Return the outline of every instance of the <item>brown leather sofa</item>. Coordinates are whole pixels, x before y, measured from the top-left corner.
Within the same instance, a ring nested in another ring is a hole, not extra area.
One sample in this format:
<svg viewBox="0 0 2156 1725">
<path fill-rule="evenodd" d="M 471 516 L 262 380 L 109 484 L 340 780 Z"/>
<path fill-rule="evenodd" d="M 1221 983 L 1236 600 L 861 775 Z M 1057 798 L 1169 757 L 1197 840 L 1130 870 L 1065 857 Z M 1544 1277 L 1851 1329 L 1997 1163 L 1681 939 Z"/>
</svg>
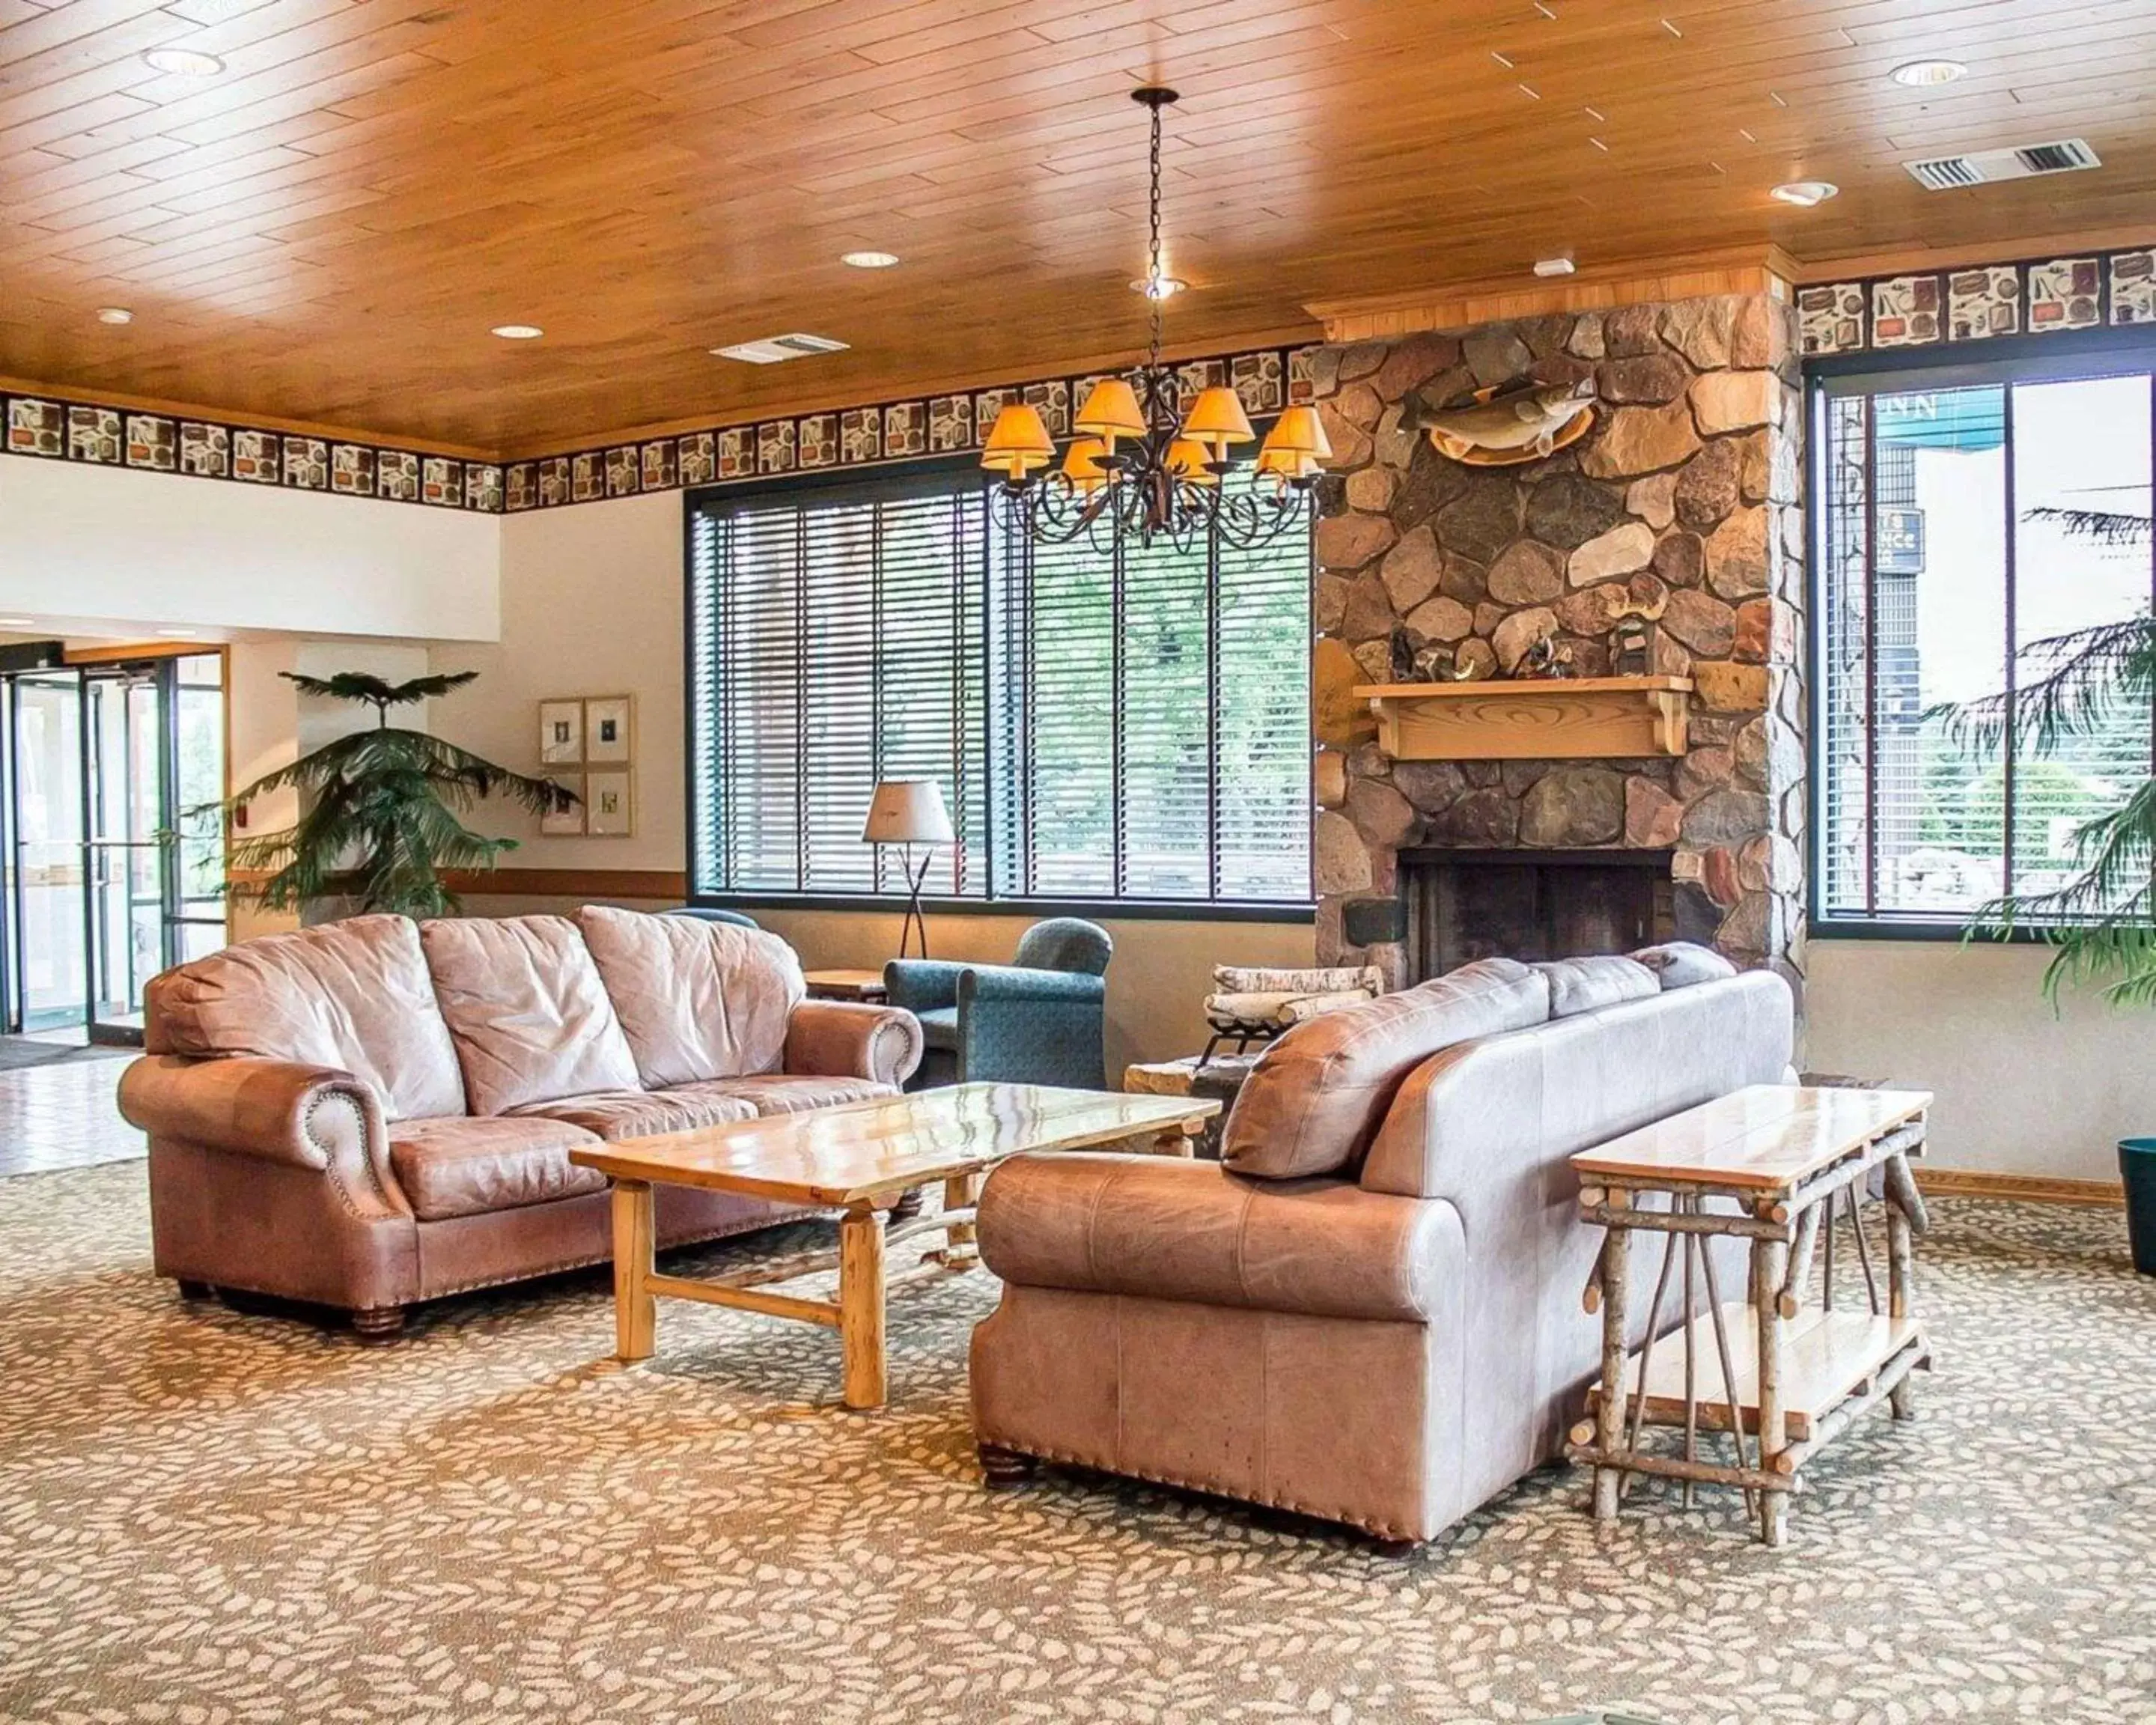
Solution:
<svg viewBox="0 0 2156 1725">
<path fill-rule="evenodd" d="M 1678 947 L 1534 968 L 1498 959 L 1296 1027 L 1257 1061 L 1226 1122 L 1221 1163 L 1093 1153 L 1016 1157 L 990 1176 L 978 1211 L 978 1243 L 1004 1292 L 973 1338 L 971 1384 L 976 1433 L 991 1481 L 1014 1482 L 1041 1458 L 1195 1488 L 1351 1524 L 1389 1541 L 1426 1541 L 1557 1453 L 1599 1358 L 1600 1328 L 1581 1312 L 1581 1295 L 1600 1236 L 1578 1220 L 1569 1154 L 1744 1086 L 1790 1078 L 1793 999 L 1779 976 L 1735 970 L 1702 948 Z M 1742 1261 L 1730 1260 L 1722 1286 L 1742 1287 Z"/>
<path fill-rule="evenodd" d="M 572 1146 L 893 1095 L 920 1061 L 921 1029 L 908 1013 L 808 999 L 796 955 L 775 935 L 695 920 L 588 906 L 578 916 L 431 921 L 374 915 L 244 942 L 156 978 L 147 989 L 146 1053 L 122 1077 L 120 1107 L 147 1135 L 155 1269 L 189 1289 L 241 1290 L 346 1309 L 363 1337 L 394 1333 L 410 1303 L 608 1260 L 612 1250 L 605 1178 L 569 1162 Z M 766 1225 L 791 1213 L 725 1195 L 669 1188 L 658 1194 L 658 1240 L 667 1246 Z"/>
</svg>

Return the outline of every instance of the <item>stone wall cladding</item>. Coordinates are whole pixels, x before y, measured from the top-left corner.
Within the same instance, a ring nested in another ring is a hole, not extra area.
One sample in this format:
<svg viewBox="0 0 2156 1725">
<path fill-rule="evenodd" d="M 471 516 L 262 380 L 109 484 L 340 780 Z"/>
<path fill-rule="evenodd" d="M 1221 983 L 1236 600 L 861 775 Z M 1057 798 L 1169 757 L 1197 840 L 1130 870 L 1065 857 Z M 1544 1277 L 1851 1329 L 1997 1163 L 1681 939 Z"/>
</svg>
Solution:
<svg viewBox="0 0 2156 1725">
<path fill-rule="evenodd" d="M 1672 848 L 1680 935 L 1801 979 L 1804 829 L 1802 416 L 1793 311 L 1767 296 L 1723 296 L 1560 315 L 1316 351 L 1315 395 L 1335 452 L 1317 536 L 1316 727 L 1321 750 L 1316 846 L 1320 963 L 1374 963 L 1400 976 L 1400 948 L 1352 947 L 1342 929 L 1348 902 L 1397 892 L 1396 853 L 1405 846 Z M 1356 682 L 1389 680 L 1392 631 L 1451 644 L 1461 659 L 1508 672 L 1538 634 L 1554 628 L 1583 675 L 1606 675 L 1618 605 L 1664 601 L 1654 669 L 1694 679 L 1689 752 L 1680 760 L 1397 762 L 1378 749 L 1370 714 L 1348 691 Z M 1402 417 L 1411 396 L 1432 408 L 1469 389 L 1522 378 L 1596 381 L 1600 422 L 1588 439 L 1544 462 L 1482 470 L 1445 460 Z"/>
</svg>

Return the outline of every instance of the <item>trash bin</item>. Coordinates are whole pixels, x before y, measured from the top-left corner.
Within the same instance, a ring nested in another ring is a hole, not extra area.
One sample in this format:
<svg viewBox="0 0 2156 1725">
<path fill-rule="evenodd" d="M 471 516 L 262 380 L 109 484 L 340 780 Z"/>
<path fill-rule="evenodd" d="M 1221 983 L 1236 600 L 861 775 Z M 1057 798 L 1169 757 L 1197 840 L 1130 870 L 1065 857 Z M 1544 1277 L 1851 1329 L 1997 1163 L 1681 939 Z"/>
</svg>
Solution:
<svg viewBox="0 0 2156 1725">
<path fill-rule="evenodd" d="M 2156 1137 L 2120 1140 L 2118 1148 L 2124 1188 L 2129 1239 L 2134 1266 L 2142 1275 L 2156 1276 Z"/>
</svg>

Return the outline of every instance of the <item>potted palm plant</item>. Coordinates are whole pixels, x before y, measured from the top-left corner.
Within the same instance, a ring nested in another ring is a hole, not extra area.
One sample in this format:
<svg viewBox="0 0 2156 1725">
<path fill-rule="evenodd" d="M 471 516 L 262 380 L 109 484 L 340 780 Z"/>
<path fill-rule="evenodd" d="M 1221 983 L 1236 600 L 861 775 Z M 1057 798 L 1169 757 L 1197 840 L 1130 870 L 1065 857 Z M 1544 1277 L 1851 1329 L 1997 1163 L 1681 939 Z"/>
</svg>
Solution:
<svg viewBox="0 0 2156 1725">
<path fill-rule="evenodd" d="M 2071 839 L 2073 876 L 2062 884 L 2023 894 L 2008 890 L 1974 914 L 1969 933 L 2005 939 L 2027 929 L 2053 948 L 2043 986 L 2052 1003 L 2069 987 L 2092 987 L 2118 1007 L 2156 1007 L 2156 774 L 2145 774 L 2118 806 L 2075 827 Z M 2038 640 L 2020 655 L 2016 690 L 1940 709 L 1951 738 L 1988 752 L 1997 750 L 2011 728 L 2019 747 L 2038 760 L 2156 712 L 2156 617 L 2143 614 Z M 2156 1137 L 2121 1140 L 2118 1149 L 2135 1266 L 2143 1274 L 2156 1275 Z M 2148 545 L 2153 525 L 2148 516 L 2107 511 L 2041 509 L 2030 517 L 2053 521 L 2071 535 L 2112 546 Z"/>
<path fill-rule="evenodd" d="M 564 811 L 578 801 L 574 793 L 552 781 L 519 775 L 427 732 L 391 725 L 390 709 L 451 693 L 479 675 L 466 670 L 393 684 L 364 673 L 347 672 L 325 678 L 282 672 L 306 695 L 372 706 L 377 723 L 330 742 L 237 792 L 224 806 L 230 823 L 242 805 L 267 793 L 291 788 L 301 793 L 304 810 L 292 826 L 236 839 L 230 850 L 234 895 L 270 910 L 297 910 L 334 900 L 360 911 L 388 911 L 422 917 L 454 913 L 459 904 L 441 879 L 444 871 L 487 870 L 516 840 L 475 834 L 459 817 L 483 798 L 504 793 L 534 814 Z"/>
</svg>

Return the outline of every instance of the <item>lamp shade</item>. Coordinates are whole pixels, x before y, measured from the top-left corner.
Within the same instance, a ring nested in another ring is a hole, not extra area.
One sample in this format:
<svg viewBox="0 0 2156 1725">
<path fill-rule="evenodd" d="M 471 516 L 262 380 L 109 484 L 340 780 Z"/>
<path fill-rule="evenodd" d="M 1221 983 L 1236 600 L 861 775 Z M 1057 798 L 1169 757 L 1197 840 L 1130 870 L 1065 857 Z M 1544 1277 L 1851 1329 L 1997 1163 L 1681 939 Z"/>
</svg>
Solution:
<svg viewBox="0 0 2156 1725">
<path fill-rule="evenodd" d="M 1230 388 L 1216 385 L 1201 390 L 1181 427 L 1185 436 L 1219 446 L 1252 441 L 1255 435 L 1239 395 Z"/>
<path fill-rule="evenodd" d="M 1142 436 L 1147 428 L 1134 390 L 1127 380 L 1121 377 L 1109 377 L 1095 385 L 1084 401 L 1073 424 L 1078 431 L 1106 438 Z"/>
<path fill-rule="evenodd" d="M 1330 458 L 1333 453 L 1316 408 L 1305 404 L 1284 408 L 1261 445 L 1264 450 L 1290 450 L 1312 456 L 1321 462 Z"/>
<path fill-rule="evenodd" d="M 1103 439 L 1094 435 L 1074 439 L 1068 448 L 1061 470 L 1075 493 L 1088 497 L 1107 484 L 1110 475 L 1100 465 L 1101 457 L 1109 453 Z"/>
<path fill-rule="evenodd" d="M 880 782 L 875 789 L 862 833 L 864 844 L 917 843 L 932 845 L 953 843 L 956 838 L 937 782 L 932 779 L 898 779 Z"/>
<path fill-rule="evenodd" d="M 1219 484 L 1219 476 L 1208 467 L 1214 458 L 1213 451 L 1192 437 L 1179 437 L 1171 443 L 1165 457 L 1167 470 L 1178 481 L 1209 487 Z"/>
<path fill-rule="evenodd" d="M 1019 477 L 1032 468 L 1042 466 L 1054 458 L 1054 445 L 1036 409 L 1024 402 L 1012 402 L 1001 408 L 983 447 L 981 466 Z"/>
<path fill-rule="evenodd" d="M 1261 449 L 1255 464 L 1255 470 L 1260 474 L 1291 481 L 1313 479 L 1322 473 L 1322 465 L 1316 456 L 1300 451 L 1268 447 Z"/>
</svg>

